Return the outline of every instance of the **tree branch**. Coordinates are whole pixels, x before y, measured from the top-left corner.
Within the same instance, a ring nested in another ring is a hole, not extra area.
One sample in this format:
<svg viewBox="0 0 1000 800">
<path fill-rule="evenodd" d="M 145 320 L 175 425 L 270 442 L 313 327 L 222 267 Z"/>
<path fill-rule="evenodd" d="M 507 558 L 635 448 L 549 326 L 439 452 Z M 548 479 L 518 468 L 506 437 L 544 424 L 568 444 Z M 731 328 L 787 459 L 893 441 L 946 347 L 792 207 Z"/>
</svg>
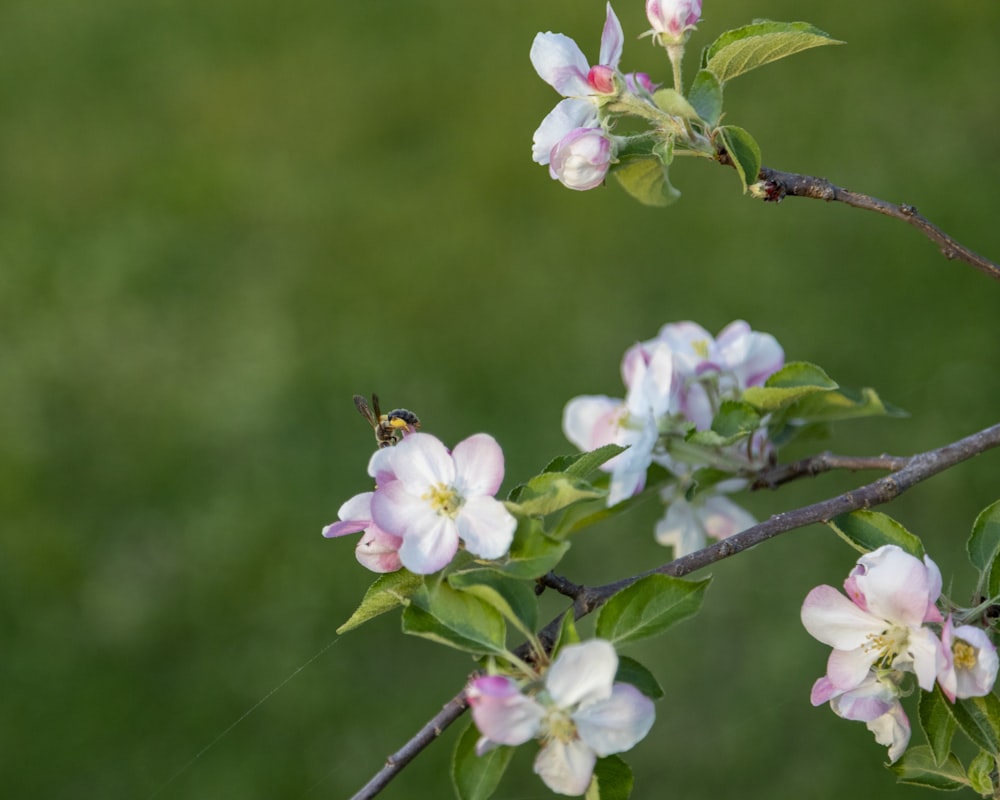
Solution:
<svg viewBox="0 0 1000 800">
<path fill-rule="evenodd" d="M 897 457 L 886 454 L 870 457 L 856 457 L 835 455 L 829 451 L 788 464 L 776 464 L 753 474 L 753 481 L 750 486 L 751 491 L 765 488 L 774 490 L 780 486 L 802 477 L 813 477 L 819 474 L 837 469 L 842 469 L 854 472 L 862 470 L 881 470 L 898 471 L 910 463 L 911 457 Z"/>
<path fill-rule="evenodd" d="M 822 178 L 761 167 L 757 178 L 763 184 L 754 194 L 767 202 L 779 202 L 786 196 L 802 197 L 841 202 L 853 207 L 872 211 L 901 220 L 914 227 L 935 244 L 946 258 L 964 261 L 992 278 L 1000 280 L 1000 266 L 964 246 L 918 213 L 914 206 L 906 204 L 895 204 L 864 194 L 839 187 Z M 730 163 L 728 154 L 723 153 L 719 160 L 723 163 Z"/>
<path fill-rule="evenodd" d="M 577 587 L 572 610 L 576 619 L 592 613 L 618 592 L 648 575 L 661 574 L 680 577 L 729 557 L 780 534 L 818 522 L 826 522 L 838 515 L 883 504 L 895 498 L 913 486 L 955 465 L 1000 445 L 1000 423 L 951 444 L 903 459 L 887 456 L 864 459 L 851 459 L 825 454 L 798 463 L 842 460 L 866 465 L 856 468 L 885 468 L 891 460 L 902 465 L 892 474 L 833 498 L 773 516 L 761 523 L 703 549 L 640 574 L 594 588 Z M 468 706 L 462 689 L 396 753 L 388 758 L 385 765 L 351 800 L 367 800 L 383 789 L 411 760 L 464 712 Z M 559 615 L 541 630 L 538 638 L 549 650 L 558 634 L 563 615 Z M 524 645 L 516 652 L 520 657 L 529 655 L 528 645 Z M 811 474 L 807 467 L 800 475 Z"/>
</svg>

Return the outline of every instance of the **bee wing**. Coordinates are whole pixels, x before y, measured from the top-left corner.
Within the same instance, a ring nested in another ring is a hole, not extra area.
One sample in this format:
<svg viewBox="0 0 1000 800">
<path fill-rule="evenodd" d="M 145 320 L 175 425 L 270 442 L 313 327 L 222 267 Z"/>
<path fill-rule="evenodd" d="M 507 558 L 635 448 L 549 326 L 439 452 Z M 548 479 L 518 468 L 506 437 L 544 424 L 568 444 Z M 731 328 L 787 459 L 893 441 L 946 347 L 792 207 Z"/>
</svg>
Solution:
<svg viewBox="0 0 1000 800">
<path fill-rule="evenodd" d="M 373 413 L 366 399 L 360 395 L 354 395 L 353 399 L 356 407 L 359 412 L 368 422 L 373 428 L 378 426 L 378 421 L 377 412 Z M 373 401 L 378 408 L 377 397 L 373 395 Z"/>
</svg>

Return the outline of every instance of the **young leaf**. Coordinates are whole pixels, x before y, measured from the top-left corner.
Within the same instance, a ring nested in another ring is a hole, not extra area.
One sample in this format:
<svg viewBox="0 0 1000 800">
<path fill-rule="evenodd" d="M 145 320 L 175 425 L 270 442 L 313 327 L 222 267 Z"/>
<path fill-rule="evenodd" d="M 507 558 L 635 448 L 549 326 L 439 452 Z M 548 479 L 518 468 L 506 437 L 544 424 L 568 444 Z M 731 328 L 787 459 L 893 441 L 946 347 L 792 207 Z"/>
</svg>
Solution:
<svg viewBox="0 0 1000 800">
<path fill-rule="evenodd" d="M 831 379 L 820 367 L 806 362 L 790 362 L 768 378 L 763 387 L 750 387 L 743 394 L 743 401 L 751 404 L 762 412 L 772 412 L 787 406 L 813 393 L 833 390 L 838 388 L 838 384 Z"/>
<path fill-rule="evenodd" d="M 939 686 L 935 685 L 934 689 L 929 692 L 924 691 L 920 692 L 918 712 L 920 724 L 928 741 L 936 766 L 942 766 L 950 753 L 951 743 L 957 724 L 950 710 L 950 704 L 944 696 Z"/>
<path fill-rule="evenodd" d="M 967 543 L 967 549 L 971 563 L 980 573 L 979 587 L 994 597 L 997 592 L 995 586 L 1000 580 L 1000 520 L 1000 500 L 985 508 L 978 516 L 974 523 L 971 535 Z"/>
<path fill-rule="evenodd" d="M 615 682 L 623 682 L 634 686 L 651 699 L 656 700 L 664 697 L 664 691 L 655 677 L 646 667 L 637 661 L 627 656 L 619 656 L 618 669 L 615 676 Z"/>
<path fill-rule="evenodd" d="M 689 581 L 662 575 L 651 575 L 637 581 L 613 596 L 600 610 L 596 626 L 596 635 L 619 645 L 660 634 L 676 623 L 698 613 L 711 578 L 698 581 Z"/>
<path fill-rule="evenodd" d="M 538 604 L 536 594 L 528 583 L 514 578 L 496 569 L 473 569 L 450 574 L 446 580 L 454 588 L 471 594 L 479 598 L 497 610 L 526 636 L 531 635 L 537 626 Z"/>
<path fill-rule="evenodd" d="M 414 594 L 402 617 L 404 633 L 420 636 L 476 655 L 505 653 L 505 641 L 506 627 L 502 616 L 496 609 L 473 595 L 453 589 L 446 583 L 441 583 Z"/>
<path fill-rule="evenodd" d="M 970 761 L 967 773 L 971 788 L 983 797 L 995 797 L 994 774 L 997 765 L 996 756 L 988 752 L 982 750 Z"/>
<path fill-rule="evenodd" d="M 615 456 L 625 451 L 627 448 L 614 444 L 607 444 L 592 451 L 556 457 L 545 468 L 542 472 L 564 472 L 579 477 L 584 478 Z"/>
<path fill-rule="evenodd" d="M 662 110 L 668 114 L 686 119 L 697 119 L 699 115 L 695 108 L 674 88 L 664 88 L 656 91 L 653 96 L 654 103 Z"/>
<path fill-rule="evenodd" d="M 696 75 L 693 81 L 687 98 L 702 120 L 711 127 L 717 126 L 721 116 L 723 105 L 723 88 L 717 76 L 708 69 L 702 69 Z"/>
<path fill-rule="evenodd" d="M 511 512 L 519 516 L 545 516 L 580 501 L 604 496 L 604 492 L 595 488 L 584 479 L 567 473 L 545 472 L 530 479 L 521 489 L 514 504 L 508 501 L 508 507 Z"/>
<path fill-rule="evenodd" d="M 897 521 L 883 513 L 869 510 L 859 510 L 837 516 L 827 523 L 839 535 L 862 553 L 870 552 L 884 545 L 891 544 L 898 546 L 908 553 L 922 559 L 925 553 L 921 540 L 915 535 L 911 533 Z"/>
<path fill-rule="evenodd" d="M 1000 700 L 993 693 L 984 696 L 958 700 L 952 707 L 953 714 L 963 732 L 979 747 L 991 753 L 1000 752 Z"/>
<path fill-rule="evenodd" d="M 502 568 L 503 572 L 513 577 L 523 579 L 533 579 L 543 575 L 558 564 L 570 546 L 570 542 L 557 540 L 545 534 L 539 521 L 535 519 L 528 518 L 519 520 L 507 561 Z"/>
<path fill-rule="evenodd" d="M 666 167 L 660 159 L 655 157 L 624 157 L 614 169 L 613 173 L 627 192 L 645 205 L 656 206 L 668 206 L 680 198 L 680 192 L 669 183 Z"/>
<path fill-rule="evenodd" d="M 871 416 L 891 416 L 895 417 L 906 416 L 906 412 L 894 406 L 884 403 L 874 389 L 866 387 L 859 390 L 855 390 L 842 387 L 831 391 L 811 394 L 788 406 L 787 413 L 789 417 L 814 422 L 829 422 Z"/>
<path fill-rule="evenodd" d="M 725 150 L 729 154 L 731 161 L 739 176 L 745 191 L 747 186 L 757 181 L 761 165 L 761 152 L 758 144 L 751 134 L 743 128 L 731 125 L 725 125 L 716 129 L 722 137 Z"/>
<path fill-rule="evenodd" d="M 585 800 L 627 800 L 631 796 L 634 780 L 632 771 L 628 764 L 616 754 L 600 759 L 596 762 L 591 783 L 585 795 Z"/>
<path fill-rule="evenodd" d="M 342 634 L 355 628 L 372 618 L 404 604 L 423 584 L 422 577 L 401 569 L 396 572 L 380 575 L 367 590 L 360 604 L 350 618 L 337 629 L 337 634 Z"/>
<path fill-rule="evenodd" d="M 918 785 L 939 790 L 956 790 L 967 786 L 968 782 L 961 764 L 954 754 L 949 754 L 944 764 L 938 766 L 929 747 L 919 746 L 909 748 L 896 763 L 889 765 L 889 769 L 896 774 L 898 782 Z"/>
<path fill-rule="evenodd" d="M 496 747 L 480 756 L 476 754 L 475 747 L 480 735 L 478 729 L 470 722 L 456 743 L 452 758 L 451 771 L 452 782 L 459 800 L 486 800 L 493 795 L 515 751 L 515 747 L 503 746 Z"/>
<path fill-rule="evenodd" d="M 713 72 L 722 84 L 755 68 L 813 47 L 844 43 L 805 22 L 791 22 L 760 21 L 722 34 L 703 54 L 703 66 Z"/>
</svg>

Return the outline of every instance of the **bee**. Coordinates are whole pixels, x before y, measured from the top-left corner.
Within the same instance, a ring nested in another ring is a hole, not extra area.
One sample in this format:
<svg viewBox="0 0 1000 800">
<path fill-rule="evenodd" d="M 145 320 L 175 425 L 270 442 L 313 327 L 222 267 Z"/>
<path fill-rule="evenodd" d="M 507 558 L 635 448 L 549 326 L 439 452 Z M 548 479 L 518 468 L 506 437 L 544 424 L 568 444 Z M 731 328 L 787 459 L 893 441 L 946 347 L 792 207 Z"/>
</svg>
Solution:
<svg viewBox="0 0 1000 800">
<path fill-rule="evenodd" d="M 395 409 L 385 414 L 381 414 L 378 396 L 373 393 L 370 407 L 367 400 L 361 395 L 354 395 L 354 403 L 359 412 L 373 428 L 379 448 L 385 448 L 397 443 L 404 432 L 412 432 L 420 428 L 420 421 L 416 414 L 406 409 L 400 408 Z"/>
</svg>

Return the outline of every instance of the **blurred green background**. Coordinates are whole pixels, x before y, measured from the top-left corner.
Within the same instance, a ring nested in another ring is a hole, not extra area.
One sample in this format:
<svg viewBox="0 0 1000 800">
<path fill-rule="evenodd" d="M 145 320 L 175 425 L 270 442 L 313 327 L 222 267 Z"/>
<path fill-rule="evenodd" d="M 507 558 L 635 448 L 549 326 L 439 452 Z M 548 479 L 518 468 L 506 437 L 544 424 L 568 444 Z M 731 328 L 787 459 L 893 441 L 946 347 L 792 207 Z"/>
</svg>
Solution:
<svg viewBox="0 0 1000 800">
<path fill-rule="evenodd" d="M 530 160 L 531 133 L 559 97 L 533 73 L 527 53 L 536 31 L 565 31 L 594 59 L 605 11 L 600 0 L 359 2 L 5 0 L 0 6 L 0 501 L 2 515 L 0 781 L 5 796 L 40 798 L 346 798 L 459 688 L 472 664 L 463 656 L 399 634 L 397 614 L 335 639 L 372 576 L 354 562 L 353 542 L 319 537 L 345 498 L 366 488 L 372 437 L 350 403 L 352 393 L 378 391 L 387 406 L 409 406 L 447 443 L 484 429 L 504 445 L 509 487 L 569 448 L 560 435 L 561 406 L 575 393 L 620 393 L 620 353 L 670 320 L 695 319 L 714 332 L 737 317 L 777 336 L 790 358 L 816 361 L 847 386 L 873 385 L 912 417 L 845 424 L 825 446 L 844 453 L 907 453 L 934 447 L 998 421 L 1000 286 L 966 266 L 947 261 L 906 225 L 848 208 L 797 199 L 769 207 L 742 197 L 733 171 L 686 160 L 672 174 L 684 198 L 669 210 L 641 208 L 614 184 L 584 194 L 565 190 Z M 727 88 L 727 119 L 757 136 L 767 165 L 817 175 L 918 209 L 973 249 L 1000 259 L 1000 161 L 997 157 L 1000 3 L 709 0 L 687 64 L 720 32 L 757 18 L 806 19 L 850 44 L 808 52 L 736 80 Z M 913 797 L 922 790 L 896 787 L 866 729 L 807 703 L 828 654 L 798 623 L 800 599 L 818 582 L 840 583 L 854 558 L 826 529 L 792 533 L 718 567 L 703 616 L 629 653 L 653 667 L 667 691 L 654 733 L 633 753 L 638 798 Z M 1000 456 L 991 453 L 922 485 L 887 509 L 924 538 L 960 599 L 972 584 L 961 548 L 976 512 L 1000 496 Z M 652 538 L 653 506 L 579 538 L 563 571 L 574 580 L 603 583 L 665 559 Z M 390 785 L 385 798 L 449 797 L 447 765 L 457 726 Z M 623 67 L 667 79 L 668 61 L 638 35 L 648 28 L 640 0 L 616 3 L 627 36 Z M 760 517 L 832 495 L 871 476 L 827 476 L 746 501 Z M 497 797 L 547 797 L 523 749 Z"/>
</svg>

